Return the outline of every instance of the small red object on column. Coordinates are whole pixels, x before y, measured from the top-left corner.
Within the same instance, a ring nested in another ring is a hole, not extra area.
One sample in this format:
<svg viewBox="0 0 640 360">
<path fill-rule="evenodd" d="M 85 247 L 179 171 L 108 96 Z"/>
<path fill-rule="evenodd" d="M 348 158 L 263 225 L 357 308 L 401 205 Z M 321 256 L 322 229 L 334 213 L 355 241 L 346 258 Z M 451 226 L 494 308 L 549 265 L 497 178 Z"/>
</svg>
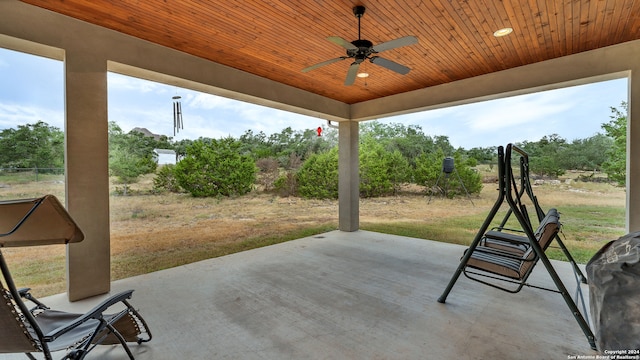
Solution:
<svg viewBox="0 0 640 360">
<path fill-rule="evenodd" d="M 322 127 L 319 127 L 315 130 L 317 131 L 318 137 L 320 137 L 322 133 Z"/>
</svg>

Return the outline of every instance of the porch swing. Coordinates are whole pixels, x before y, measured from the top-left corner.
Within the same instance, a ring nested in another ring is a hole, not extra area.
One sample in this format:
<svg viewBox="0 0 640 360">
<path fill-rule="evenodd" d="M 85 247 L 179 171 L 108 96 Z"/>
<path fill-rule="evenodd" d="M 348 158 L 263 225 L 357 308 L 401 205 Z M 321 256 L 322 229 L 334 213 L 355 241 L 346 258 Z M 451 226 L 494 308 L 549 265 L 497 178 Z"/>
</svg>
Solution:
<svg viewBox="0 0 640 360">
<path fill-rule="evenodd" d="M 587 312 L 580 284 L 588 282 L 558 234 L 560 230 L 559 214 L 556 209 L 543 210 L 533 192 L 529 175 L 529 161 L 527 153 L 513 144 L 507 144 L 506 149 L 498 146 L 498 197 L 490 212 L 469 247 L 465 252 L 444 293 L 438 298 L 438 302 L 445 303 L 450 292 L 461 274 L 474 281 L 511 293 L 518 293 L 524 286 L 560 293 L 588 340 L 592 349 L 596 349 L 595 338 L 588 324 L 546 255 L 545 251 L 554 239 L 572 267 L 577 284 L 575 298 L 581 303 L 585 317 Z M 541 261 L 555 284 L 556 290 L 527 283 L 528 279 L 538 261 Z M 520 182 L 518 187 L 511 162 L 513 153 L 517 153 L 519 158 Z M 499 225 L 489 229 L 505 201 L 509 208 Z M 535 216 L 539 225 L 535 226 L 528 213 L 526 200 L 533 205 Z M 512 214 L 516 219 L 519 229 L 507 227 Z"/>
</svg>

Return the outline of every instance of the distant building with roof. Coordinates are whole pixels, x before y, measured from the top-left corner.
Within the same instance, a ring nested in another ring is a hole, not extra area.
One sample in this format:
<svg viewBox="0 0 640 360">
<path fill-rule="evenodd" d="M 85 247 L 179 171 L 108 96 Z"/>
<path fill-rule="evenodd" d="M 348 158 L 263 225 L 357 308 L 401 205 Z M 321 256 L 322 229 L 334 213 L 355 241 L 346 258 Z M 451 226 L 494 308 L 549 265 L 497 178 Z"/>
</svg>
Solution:
<svg viewBox="0 0 640 360">
<path fill-rule="evenodd" d="M 164 149 L 154 149 L 154 156 L 158 165 L 176 164 L 177 156 L 176 157 L 176 153 L 174 150 Z"/>
</svg>

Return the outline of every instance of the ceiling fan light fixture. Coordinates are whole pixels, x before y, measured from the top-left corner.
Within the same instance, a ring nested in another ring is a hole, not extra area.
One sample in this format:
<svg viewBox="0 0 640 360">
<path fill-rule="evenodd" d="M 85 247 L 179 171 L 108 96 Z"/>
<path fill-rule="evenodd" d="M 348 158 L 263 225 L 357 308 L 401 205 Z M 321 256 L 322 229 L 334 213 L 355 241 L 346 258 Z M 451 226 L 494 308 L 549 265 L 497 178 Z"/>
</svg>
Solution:
<svg viewBox="0 0 640 360">
<path fill-rule="evenodd" d="M 511 34 L 513 31 L 513 29 L 509 27 L 505 27 L 495 31 L 493 34 L 493 36 L 498 37 L 502 37 Z"/>
<path fill-rule="evenodd" d="M 357 74 L 357 77 L 362 78 L 366 78 L 370 76 L 370 74 L 366 72 L 361 72 Z"/>
</svg>

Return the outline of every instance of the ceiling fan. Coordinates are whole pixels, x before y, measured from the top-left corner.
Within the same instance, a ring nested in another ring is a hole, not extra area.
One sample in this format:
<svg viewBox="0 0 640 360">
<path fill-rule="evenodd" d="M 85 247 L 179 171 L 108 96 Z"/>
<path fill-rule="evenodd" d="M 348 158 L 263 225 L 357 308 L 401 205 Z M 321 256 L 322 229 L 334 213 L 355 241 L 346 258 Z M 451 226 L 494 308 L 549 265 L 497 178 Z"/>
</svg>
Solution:
<svg viewBox="0 0 640 360">
<path fill-rule="evenodd" d="M 354 14 L 358 20 L 358 39 L 350 42 L 338 36 L 331 36 L 326 39 L 346 49 L 346 55 L 319 63 L 303 69 L 302 72 L 308 72 L 317 68 L 350 58 L 354 59 L 348 70 L 344 85 L 348 86 L 353 84 L 357 75 L 360 64 L 364 61 L 368 59 L 370 62 L 388 69 L 403 75 L 407 74 L 411 70 L 407 67 L 387 59 L 376 56 L 380 52 L 392 49 L 417 43 L 419 38 L 412 36 L 407 36 L 385 42 L 374 46 L 372 42 L 361 38 L 360 33 L 360 20 L 363 16 L 366 10 L 364 6 L 356 6 L 352 9 Z"/>
</svg>

